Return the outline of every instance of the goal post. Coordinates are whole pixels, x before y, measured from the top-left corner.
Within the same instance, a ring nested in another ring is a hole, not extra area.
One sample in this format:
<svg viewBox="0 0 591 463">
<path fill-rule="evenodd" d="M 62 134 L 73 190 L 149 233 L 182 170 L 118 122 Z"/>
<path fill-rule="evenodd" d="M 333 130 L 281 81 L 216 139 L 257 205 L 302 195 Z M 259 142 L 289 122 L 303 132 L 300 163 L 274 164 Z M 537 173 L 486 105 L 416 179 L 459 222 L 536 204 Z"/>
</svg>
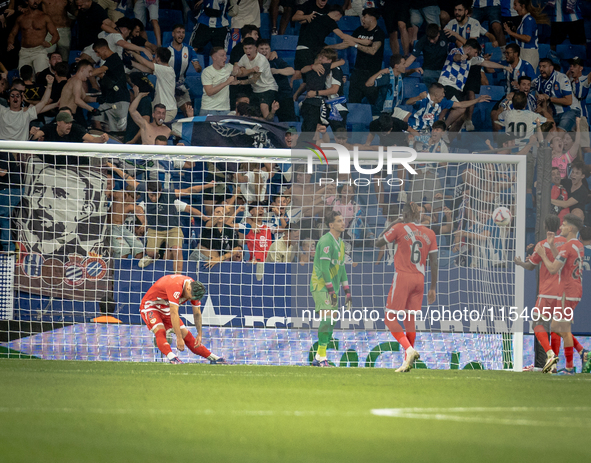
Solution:
<svg viewBox="0 0 591 463">
<path fill-rule="evenodd" d="M 436 231 L 439 250 L 438 298 L 431 308 L 423 301 L 423 320 L 417 320 L 417 347 L 423 359 L 417 368 L 474 368 L 523 370 L 523 317 L 511 321 L 510 308 L 525 309 L 524 271 L 512 263 L 514 255 L 524 256 L 526 221 L 526 157 L 513 155 L 419 153 L 412 163 L 417 175 L 358 172 L 351 153 L 350 175 L 339 174 L 338 165 L 342 158 L 333 147 L 322 147 L 321 159 L 302 150 L 175 146 L 177 147 L 0 141 L 0 150 L 14 153 L 15 168 L 23 172 L 23 185 L 8 190 L 14 204 L 9 222 L 12 246 L 10 254 L 15 255 L 12 320 L 28 322 L 29 331 L 13 332 L 21 325 L 0 320 L 0 346 L 26 356 L 61 359 L 159 361 L 161 357 L 139 315 L 139 302 L 151 285 L 163 275 L 179 271 L 206 284 L 208 295 L 202 300 L 204 343 L 233 362 L 270 365 L 307 365 L 317 343 L 317 324 L 313 319 L 314 302 L 309 290 L 316 241 L 329 230 L 323 220 L 327 210 L 341 210 L 348 224 L 343 236 L 347 249 L 346 271 L 351 279 L 354 309 L 367 312 L 360 320 L 338 320 L 328 357 L 336 365 L 393 367 L 400 364 L 403 353 L 383 322 L 385 301 L 394 276 L 393 248 L 377 249 L 373 244 L 409 200 L 421 204 L 423 223 Z M 181 233 L 175 242 L 182 248 L 181 267 L 167 245 L 168 237 L 154 245 L 144 225 L 149 205 L 146 184 L 153 181 L 173 196 L 167 207 Z M 235 247 L 220 249 L 212 235 L 217 212 L 236 234 Z M 87 157 L 89 166 L 54 166 L 43 162 L 44 154 Z M 378 164 L 380 152 L 358 152 L 358 166 L 369 170 Z M 496 226 L 492 213 L 498 207 L 510 209 L 510 224 Z M 194 330 L 191 310 L 183 307 L 180 315 L 185 324 Z M 142 267 L 138 265 L 152 247 L 158 258 Z M 282 250 L 276 242 L 294 232 L 299 234 Z M 461 319 L 446 319 L 446 310 L 463 314 Z M 196 357 L 183 353 L 181 358 L 195 362 Z M 369 317 L 373 310 L 380 314 L 376 321 Z M 425 295 L 431 276 L 427 269 Z M 478 317 L 472 320 L 468 315 L 476 310 Z M 213 261 L 223 253 L 222 263 Z"/>
</svg>

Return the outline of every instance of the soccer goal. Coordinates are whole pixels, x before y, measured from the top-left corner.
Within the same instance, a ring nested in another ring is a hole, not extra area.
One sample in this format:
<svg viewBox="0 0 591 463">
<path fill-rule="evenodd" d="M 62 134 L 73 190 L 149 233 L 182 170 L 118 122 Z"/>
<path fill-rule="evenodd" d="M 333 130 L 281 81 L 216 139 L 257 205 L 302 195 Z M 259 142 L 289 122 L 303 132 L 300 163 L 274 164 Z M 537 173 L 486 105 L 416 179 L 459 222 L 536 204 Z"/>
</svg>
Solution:
<svg viewBox="0 0 591 463">
<path fill-rule="evenodd" d="M 208 291 L 202 302 L 203 343 L 233 363 L 269 365 L 308 365 L 316 351 L 318 336 L 310 285 L 317 241 L 330 230 L 324 219 L 327 211 L 340 211 L 344 218 L 345 266 L 354 300 L 351 312 L 340 311 L 328 352 L 329 360 L 337 366 L 366 367 L 398 367 L 404 353 L 384 324 L 384 307 L 394 276 L 394 247 L 375 248 L 375 242 L 401 214 L 406 201 L 421 205 L 421 223 L 436 232 L 438 249 L 437 302 L 428 306 L 425 298 L 416 325 L 416 348 L 422 356 L 415 368 L 444 369 L 522 369 L 524 291 L 523 270 L 514 266 L 513 256 L 525 254 L 526 164 L 525 156 L 421 153 L 410 164 L 414 174 L 400 165 L 376 169 L 381 155 L 386 161 L 386 152 L 361 152 L 346 174 L 339 170 L 343 157 L 333 148 L 321 145 L 322 155 L 305 150 L 39 143 L 0 141 L 0 150 L 12 153 L 8 175 L 16 176 L 11 187 L 0 192 L 3 207 L 1 281 L 3 297 L 0 312 L 0 349 L 10 356 L 113 361 L 164 361 L 138 312 L 141 299 L 158 278 L 178 272 L 204 283 Z M 193 331 L 193 316 L 188 304 L 180 307 L 181 320 Z M 179 355 L 185 361 L 200 361 L 185 351 Z M 425 296 L 432 274 L 427 267 L 425 281 Z"/>
</svg>

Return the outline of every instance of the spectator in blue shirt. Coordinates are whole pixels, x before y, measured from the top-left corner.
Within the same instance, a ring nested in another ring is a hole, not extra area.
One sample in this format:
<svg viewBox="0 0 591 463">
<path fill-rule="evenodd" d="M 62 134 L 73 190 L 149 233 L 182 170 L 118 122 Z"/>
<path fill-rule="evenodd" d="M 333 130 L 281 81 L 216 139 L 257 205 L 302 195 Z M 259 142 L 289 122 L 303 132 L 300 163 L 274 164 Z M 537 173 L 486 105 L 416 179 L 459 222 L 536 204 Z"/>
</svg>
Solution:
<svg viewBox="0 0 591 463">
<path fill-rule="evenodd" d="M 184 83 L 189 65 L 192 65 L 197 73 L 201 72 L 202 68 L 198 60 L 198 57 L 194 49 L 183 43 L 185 36 L 185 25 L 178 24 L 173 27 L 172 36 L 172 40 L 168 47 L 171 53 L 171 57 L 168 63 L 174 70 L 176 79 L 175 96 L 177 107 L 181 109 L 186 118 L 189 115 L 187 111 L 187 106 L 191 106 L 191 101 L 189 91 Z"/>
<path fill-rule="evenodd" d="M 201 7 L 202 10 L 197 17 L 197 23 L 193 31 L 190 41 L 191 46 L 200 53 L 210 42 L 213 47 L 219 47 L 227 49 L 227 39 L 229 32 L 229 21 L 227 13 L 230 6 L 230 0 L 204 0 L 203 2 L 199 2 L 194 6 L 197 8 Z"/>
<path fill-rule="evenodd" d="M 511 69 L 509 72 L 508 68 L 504 70 L 505 78 L 505 87 L 506 93 L 516 90 L 518 87 L 519 78 L 523 76 L 528 76 L 533 80 L 537 75 L 532 65 L 520 57 L 520 47 L 515 44 L 510 44 L 506 46 L 505 53 L 505 58 Z"/>
<path fill-rule="evenodd" d="M 482 95 L 477 99 L 460 102 L 450 100 L 445 97 L 445 91 L 443 85 L 434 82 L 429 88 L 429 92 L 424 92 L 414 98 L 407 100 L 406 105 L 413 105 L 412 115 L 408 119 L 409 126 L 419 132 L 430 132 L 433 125 L 440 117 L 442 111 L 454 108 L 467 108 L 481 102 L 486 102 L 490 101 L 490 95 Z"/>
<path fill-rule="evenodd" d="M 580 116 L 580 110 L 570 108 L 573 103 L 572 87 L 569 78 L 565 75 L 555 70 L 553 62 L 548 57 L 540 60 L 539 66 L 540 76 L 532 81 L 532 88 L 537 91 L 539 104 L 547 106 L 551 112 L 553 118 L 560 128 L 567 132 L 571 131 L 575 124 L 576 118 Z"/>
<path fill-rule="evenodd" d="M 521 18 L 521 22 L 516 31 L 512 30 L 506 22 L 504 28 L 506 33 L 515 40 L 521 51 L 520 55 L 522 59 L 530 63 L 534 69 L 537 69 L 539 61 L 538 38 L 538 24 L 550 24 L 549 18 L 544 14 L 541 13 L 541 8 L 532 6 L 531 0 L 515 0 L 514 4 L 514 8 Z"/>
</svg>

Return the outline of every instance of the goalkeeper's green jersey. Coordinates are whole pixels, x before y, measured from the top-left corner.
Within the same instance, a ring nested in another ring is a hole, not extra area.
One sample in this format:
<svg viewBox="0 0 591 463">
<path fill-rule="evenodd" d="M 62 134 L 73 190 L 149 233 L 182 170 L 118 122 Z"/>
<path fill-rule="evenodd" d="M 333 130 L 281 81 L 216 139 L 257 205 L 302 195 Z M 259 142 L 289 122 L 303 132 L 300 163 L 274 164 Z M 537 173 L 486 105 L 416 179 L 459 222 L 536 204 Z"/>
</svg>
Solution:
<svg viewBox="0 0 591 463">
<path fill-rule="evenodd" d="M 347 282 L 347 276 L 344 264 L 345 258 L 345 245 L 342 239 L 335 239 L 332 233 L 328 232 L 317 242 L 310 287 L 310 291 L 318 291 L 325 290 L 327 282 L 331 281 L 335 290 L 338 294 L 340 285 L 344 282 Z"/>
</svg>

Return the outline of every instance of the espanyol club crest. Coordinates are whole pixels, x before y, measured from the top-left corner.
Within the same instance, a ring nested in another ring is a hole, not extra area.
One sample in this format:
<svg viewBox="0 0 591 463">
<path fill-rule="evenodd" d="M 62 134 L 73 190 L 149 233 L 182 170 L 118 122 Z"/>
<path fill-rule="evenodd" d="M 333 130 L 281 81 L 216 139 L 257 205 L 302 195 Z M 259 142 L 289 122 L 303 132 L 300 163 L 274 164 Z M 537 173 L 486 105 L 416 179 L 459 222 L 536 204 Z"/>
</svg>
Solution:
<svg viewBox="0 0 591 463">
<path fill-rule="evenodd" d="M 30 278 L 35 279 L 40 278 L 42 273 L 42 267 L 45 261 L 44 257 L 39 253 L 28 253 L 23 256 L 21 261 L 22 263 L 21 268 L 24 274 Z"/>
<path fill-rule="evenodd" d="M 84 267 L 82 263 L 83 261 L 83 256 L 76 254 L 70 254 L 68 257 L 69 261 L 64 265 L 65 270 L 65 274 L 64 281 L 67 285 L 74 286 L 78 286 L 84 283 L 86 272 Z"/>
<path fill-rule="evenodd" d="M 93 253 L 89 253 L 90 257 L 85 260 L 83 264 L 86 274 L 86 278 L 90 280 L 100 280 L 104 278 L 107 272 L 108 268 L 107 263 L 99 256 Z"/>
<path fill-rule="evenodd" d="M 559 90 L 559 85 L 560 84 L 556 83 L 554 85 L 554 90 L 557 91 Z"/>
<path fill-rule="evenodd" d="M 183 54 L 183 59 L 187 59 L 188 57 L 188 53 L 186 50 Z"/>
</svg>

